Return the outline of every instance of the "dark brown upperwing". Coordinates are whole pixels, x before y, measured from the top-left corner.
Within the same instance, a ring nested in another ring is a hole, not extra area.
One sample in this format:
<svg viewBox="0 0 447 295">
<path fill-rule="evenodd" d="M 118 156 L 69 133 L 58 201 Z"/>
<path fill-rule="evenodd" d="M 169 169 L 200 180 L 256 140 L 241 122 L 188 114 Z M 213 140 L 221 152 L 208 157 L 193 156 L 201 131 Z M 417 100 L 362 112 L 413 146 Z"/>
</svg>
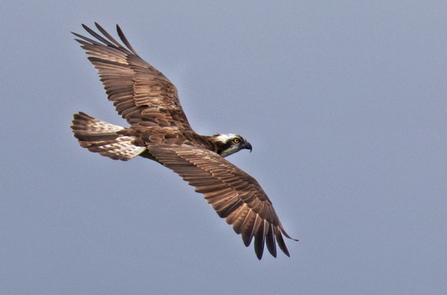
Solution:
<svg viewBox="0 0 447 295">
<path fill-rule="evenodd" d="M 117 41 L 100 26 L 95 22 L 96 27 L 104 36 L 100 35 L 83 24 L 84 29 L 99 41 L 97 41 L 75 33 L 72 33 L 81 39 L 76 39 L 87 54 L 89 59 L 98 71 L 109 100 L 113 101 L 117 111 L 135 129 L 142 127 L 165 127 L 177 130 L 192 130 L 181 106 L 176 88 L 163 74 L 139 57 L 129 43 L 117 24 L 118 35 L 127 48 Z"/>
<path fill-rule="evenodd" d="M 227 224 L 232 224 L 235 232 L 242 235 L 243 242 L 248 248 L 254 236 L 254 247 L 258 260 L 262 258 L 265 242 L 270 253 L 276 258 L 276 242 L 285 255 L 290 256 L 282 235 L 292 239 L 285 231 L 268 197 L 255 179 L 234 165 L 215 153 L 200 147 L 188 145 L 148 145 L 148 150 L 158 161 L 178 174 L 191 185 L 195 187 L 195 191 L 204 194 L 207 201 L 216 211 L 219 216 L 226 219 Z"/>
</svg>

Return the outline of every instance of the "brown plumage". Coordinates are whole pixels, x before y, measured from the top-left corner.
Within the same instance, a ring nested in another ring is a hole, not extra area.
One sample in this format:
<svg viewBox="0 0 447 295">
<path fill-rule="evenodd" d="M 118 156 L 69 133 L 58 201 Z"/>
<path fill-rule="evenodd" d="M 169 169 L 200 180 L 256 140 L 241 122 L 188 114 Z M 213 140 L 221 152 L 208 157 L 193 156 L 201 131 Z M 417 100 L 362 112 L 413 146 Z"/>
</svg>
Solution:
<svg viewBox="0 0 447 295">
<path fill-rule="evenodd" d="M 88 150 L 113 159 L 127 161 L 139 155 L 153 160 L 169 168 L 178 174 L 199 193 L 204 194 L 207 201 L 226 222 L 232 225 L 235 232 L 241 235 L 245 245 L 249 246 L 253 238 L 256 255 L 261 260 L 265 244 L 272 255 L 276 257 L 276 243 L 286 255 L 290 256 L 282 236 L 292 239 L 285 231 L 268 197 L 255 179 L 223 158 L 242 149 L 252 149 L 251 145 L 242 136 L 234 134 L 216 134 L 212 136 L 199 135 L 190 126 L 179 100 L 176 87 L 160 72 L 139 57 L 117 25 L 118 34 L 125 47 L 118 42 L 100 26 L 95 23 L 97 28 L 104 36 L 100 35 L 83 24 L 84 29 L 99 41 L 94 40 L 75 33 L 77 40 L 98 72 L 109 99 L 114 105 L 118 113 L 131 125 L 127 128 L 115 125 L 99 120 L 82 112 L 75 114 L 71 128 L 80 145 Z"/>
</svg>

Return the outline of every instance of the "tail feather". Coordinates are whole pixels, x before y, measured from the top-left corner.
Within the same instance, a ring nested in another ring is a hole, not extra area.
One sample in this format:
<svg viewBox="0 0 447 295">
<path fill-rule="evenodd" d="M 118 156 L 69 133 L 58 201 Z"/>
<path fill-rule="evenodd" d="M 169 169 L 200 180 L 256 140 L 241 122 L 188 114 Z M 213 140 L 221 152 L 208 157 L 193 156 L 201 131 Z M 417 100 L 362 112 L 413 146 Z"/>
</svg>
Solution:
<svg viewBox="0 0 447 295">
<path fill-rule="evenodd" d="M 108 157 L 115 160 L 121 160 L 126 161 L 131 159 L 142 153 L 147 148 L 134 145 L 133 143 L 134 137 L 121 135 L 118 132 L 126 128 L 99 120 L 83 112 L 80 112 L 73 115 L 74 119 L 73 119 L 71 128 L 81 147 L 87 148 L 89 151 L 99 153 L 100 155 Z"/>
</svg>

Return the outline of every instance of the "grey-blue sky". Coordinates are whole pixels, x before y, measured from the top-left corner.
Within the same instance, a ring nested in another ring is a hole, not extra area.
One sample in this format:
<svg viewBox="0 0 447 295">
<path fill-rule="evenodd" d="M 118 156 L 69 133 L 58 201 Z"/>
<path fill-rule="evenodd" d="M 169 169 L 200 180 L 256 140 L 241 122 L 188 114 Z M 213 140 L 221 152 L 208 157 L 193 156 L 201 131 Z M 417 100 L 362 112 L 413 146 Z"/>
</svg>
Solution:
<svg viewBox="0 0 447 295">
<path fill-rule="evenodd" d="M 0 261 L 0 294 L 199 294 L 243 293 L 248 294 L 443 294 L 447 288 L 446 154 L 447 5 L 442 2 L 394 1 L 340 1 L 329 3 L 286 1 L 262 4 L 254 1 L 203 2 L 147 1 L 78 1 L 74 3 L 19 1 L 3 3 L 0 13 L 1 90 L 3 143 L 1 156 Z M 170 170 L 142 158 L 125 163 L 109 160 L 79 148 L 69 129 L 72 113 L 81 110 L 111 123 L 124 124 L 106 98 L 97 75 L 69 31 L 84 33 L 80 23 L 92 25 L 95 20 L 112 33 L 118 22 L 138 53 L 172 80 L 179 89 L 181 101 L 193 127 L 200 133 L 238 132 L 253 143 L 253 153 L 241 152 L 228 159 L 258 179 L 272 200 L 287 231 L 301 242 L 287 241 L 292 258 L 265 256 L 260 263 L 251 248 L 246 250 L 241 241 L 196 192 Z"/>
</svg>

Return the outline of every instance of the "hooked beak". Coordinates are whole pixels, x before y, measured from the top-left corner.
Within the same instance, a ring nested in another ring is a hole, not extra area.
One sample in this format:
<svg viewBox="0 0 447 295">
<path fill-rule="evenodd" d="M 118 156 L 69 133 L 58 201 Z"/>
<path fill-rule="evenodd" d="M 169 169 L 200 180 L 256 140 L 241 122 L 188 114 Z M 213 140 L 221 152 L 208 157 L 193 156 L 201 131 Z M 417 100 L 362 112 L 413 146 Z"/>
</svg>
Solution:
<svg viewBox="0 0 447 295">
<path fill-rule="evenodd" d="M 249 149 L 251 154 L 252 150 L 252 146 L 249 142 L 245 142 L 243 146 L 244 149 Z"/>
</svg>

